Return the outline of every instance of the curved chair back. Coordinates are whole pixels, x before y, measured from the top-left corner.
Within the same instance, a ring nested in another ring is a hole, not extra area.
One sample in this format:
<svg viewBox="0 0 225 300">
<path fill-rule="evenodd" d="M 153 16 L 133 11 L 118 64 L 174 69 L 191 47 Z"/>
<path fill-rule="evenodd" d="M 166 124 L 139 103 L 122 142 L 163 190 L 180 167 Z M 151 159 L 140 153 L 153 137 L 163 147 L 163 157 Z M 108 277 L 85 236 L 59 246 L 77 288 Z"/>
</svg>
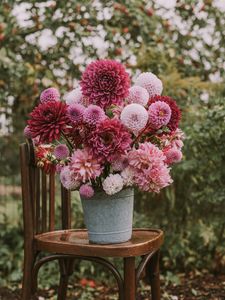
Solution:
<svg viewBox="0 0 225 300">
<path fill-rule="evenodd" d="M 35 153 L 32 140 L 28 140 L 26 143 L 20 145 L 21 176 L 22 186 L 23 209 L 24 229 L 25 237 L 32 237 L 37 234 L 43 233 L 49 231 L 54 231 L 55 227 L 55 210 L 56 206 L 55 199 L 55 174 L 47 174 L 42 170 L 36 166 Z M 61 186 L 61 229 L 67 229 L 71 228 L 71 201 L 70 192 Z"/>
</svg>

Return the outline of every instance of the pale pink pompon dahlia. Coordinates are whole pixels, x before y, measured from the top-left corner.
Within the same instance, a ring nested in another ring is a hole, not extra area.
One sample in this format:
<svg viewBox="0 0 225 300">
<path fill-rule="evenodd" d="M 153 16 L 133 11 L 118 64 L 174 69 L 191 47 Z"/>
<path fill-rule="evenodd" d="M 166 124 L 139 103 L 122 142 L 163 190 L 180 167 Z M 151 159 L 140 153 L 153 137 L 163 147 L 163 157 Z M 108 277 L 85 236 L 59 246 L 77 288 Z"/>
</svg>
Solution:
<svg viewBox="0 0 225 300">
<path fill-rule="evenodd" d="M 60 95 L 59 91 L 55 88 L 51 87 L 51 88 L 46 89 L 41 93 L 40 97 L 40 101 L 41 103 L 51 101 L 59 101 L 60 99 Z"/>
<path fill-rule="evenodd" d="M 151 104 L 148 111 L 149 115 L 149 123 L 150 123 L 152 128 L 157 129 L 161 128 L 161 127 L 166 125 L 169 123 L 171 116 L 171 111 L 170 106 L 166 103 L 162 101 L 158 101 Z"/>
<path fill-rule="evenodd" d="M 104 109 L 108 107 L 113 104 L 121 104 L 125 97 L 127 97 L 129 92 L 130 82 L 129 76 L 122 64 L 116 61 L 112 60 L 97 60 L 88 65 L 82 76 L 82 79 L 80 83 L 82 90 L 83 96 L 87 97 L 90 104 L 95 104 L 99 106 Z"/>
<path fill-rule="evenodd" d="M 82 104 L 82 101 L 83 97 L 82 92 L 80 87 L 76 87 L 78 88 L 74 89 L 66 94 L 65 93 L 64 99 L 68 105 L 75 104 Z"/>
<path fill-rule="evenodd" d="M 66 189 L 70 190 L 74 190 L 78 188 L 80 184 L 78 180 L 77 182 L 76 174 L 71 170 L 69 166 L 64 166 L 66 167 L 63 167 L 60 173 L 60 179 L 62 184 Z"/>
<path fill-rule="evenodd" d="M 134 182 L 141 190 L 150 192 L 154 192 L 158 193 L 161 189 L 169 185 L 172 181 L 169 173 L 170 169 L 168 167 L 165 162 L 166 158 L 162 151 L 154 145 L 146 142 L 140 145 L 139 149 L 130 151 L 129 156 L 129 164 L 132 168 L 134 172 Z"/>
<path fill-rule="evenodd" d="M 139 104 L 134 103 L 126 106 L 125 107 L 122 111 L 120 118 L 122 123 L 131 131 L 136 135 L 139 132 L 143 129 L 144 129 L 147 124 L 149 116 L 147 111 L 143 106 Z"/>
<path fill-rule="evenodd" d="M 70 167 L 70 168 L 76 175 L 77 180 L 84 183 L 92 179 L 96 179 L 96 177 L 100 176 L 102 170 L 101 166 L 99 162 L 93 155 L 89 149 L 85 148 L 81 150 L 79 149 L 75 151 L 74 152 L 71 158 Z"/>
<path fill-rule="evenodd" d="M 127 98 L 127 102 L 130 104 L 132 103 L 136 103 L 145 106 L 148 102 L 149 98 L 149 94 L 147 90 L 144 88 L 140 86 L 134 86 L 129 89 L 129 94 Z"/>
<path fill-rule="evenodd" d="M 150 98 L 156 95 L 161 95 L 163 88 L 162 82 L 161 81 L 157 76 L 150 72 L 144 72 L 139 75 L 135 82 L 135 85 L 140 86 L 144 88 L 148 91 L 149 95 Z"/>
<path fill-rule="evenodd" d="M 85 184 L 81 185 L 81 186 L 79 190 L 80 196 L 86 198 L 90 198 L 94 196 L 94 190 L 90 184 Z"/>
<path fill-rule="evenodd" d="M 123 181 L 122 177 L 118 174 L 111 174 L 103 181 L 102 185 L 104 190 L 108 195 L 112 195 L 122 190 L 123 186 Z"/>
</svg>

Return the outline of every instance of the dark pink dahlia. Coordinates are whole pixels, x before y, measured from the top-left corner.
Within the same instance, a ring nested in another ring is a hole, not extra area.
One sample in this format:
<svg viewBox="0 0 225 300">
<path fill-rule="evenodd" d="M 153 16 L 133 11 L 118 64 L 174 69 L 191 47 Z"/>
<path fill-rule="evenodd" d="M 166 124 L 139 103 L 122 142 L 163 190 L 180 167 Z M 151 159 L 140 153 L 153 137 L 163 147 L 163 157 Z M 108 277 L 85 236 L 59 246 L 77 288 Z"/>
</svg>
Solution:
<svg viewBox="0 0 225 300">
<path fill-rule="evenodd" d="M 105 119 L 104 121 L 100 122 L 94 130 L 90 134 L 87 140 L 89 146 L 93 153 L 99 157 L 104 157 L 107 161 L 111 161 L 116 155 L 121 155 L 131 148 L 131 142 L 132 142 L 130 134 L 119 120 L 115 119 Z"/>
<path fill-rule="evenodd" d="M 81 85 L 82 92 L 83 96 L 89 99 L 90 104 L 95 104 L 99 106 L 104 109 L 108 107 L 112 104 L 121 104 L 124 98 L 128 96 L 129 92 L 130 82 L 129 76 L 122 64 L 116 61 L 112 60 L 98 60 L 88 65 L 82 76 Z"/>
<path fill-rule="evenodd" d="M 31 119 L 28 122 L 29 128 L 33 138 L 39 136 L 39 143 L 49 143 L 54 140 L 59 139 L 61 132 L 66 128 L 69 121 L 67 114 L 67 105 L 62 102 L 51 101 L 41 103 L 32 111 L 30 115 Z"/>
</svg>

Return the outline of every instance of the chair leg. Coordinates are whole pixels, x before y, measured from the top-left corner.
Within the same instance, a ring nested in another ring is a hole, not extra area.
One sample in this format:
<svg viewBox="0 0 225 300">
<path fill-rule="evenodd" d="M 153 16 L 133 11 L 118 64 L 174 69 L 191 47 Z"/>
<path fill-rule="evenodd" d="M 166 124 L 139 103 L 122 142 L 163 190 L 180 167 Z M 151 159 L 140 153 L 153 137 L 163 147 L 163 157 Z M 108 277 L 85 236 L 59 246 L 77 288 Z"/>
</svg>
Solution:
<svg viewBox="0 0 225 300">
<path fill-rule="evenodd" d="M 136 298 L 136 291 L 135 272 L 135 257 L 126 257 L 128 258 L 124 258 L 124 300 L 135 300 Z"/>
<path fill-rule="evenodd" d="M 159 251 L 157 251 L 150 260 L 150 261 L 147 267 L 147 273 L 150 280 L 151 290 L 152 300 L 160 300 L 160 282 L 159 263 L 159 259 L 160 255 Z"/>
<path fill-rule="evenodd" d="M 33 285 L 32 272 L 35 261 L 35 256 L 33 252 L 31 251 L 24 253 L 24 267 L 23 272 L 22 291 L 22 300 L 31 300 L 33 295 L 32 287 Z"/>
<path fill-rule="evenodd" d="M 66 298 L 68 284 L 69 278 L 72 273 L 73 269 L 73 265 L 74 261 L 73 259 L 61 259 L 59 260 L 60 272 L 60 281 L 59 285 L 58 294 L 57 300 L 65 300 Z"/>
</svg>

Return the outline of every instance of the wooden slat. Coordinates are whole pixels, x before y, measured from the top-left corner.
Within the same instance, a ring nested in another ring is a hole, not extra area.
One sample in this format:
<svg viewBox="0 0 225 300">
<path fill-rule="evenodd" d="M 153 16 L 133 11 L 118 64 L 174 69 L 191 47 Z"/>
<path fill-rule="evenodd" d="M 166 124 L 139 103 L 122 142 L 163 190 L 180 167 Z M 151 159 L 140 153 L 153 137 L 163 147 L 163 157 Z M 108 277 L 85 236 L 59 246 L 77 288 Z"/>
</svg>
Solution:
<svg viewBox="0 0 225 300">
<path fill-rule="evenodd" d="M 35 178 L 36 180 L 35 175 L 35 170 L 34 166 L 30 165 L 29 166 L 29 177 L 30 185 L 29 183 L 30 187 L 30 198 L 32 210 L 30 213 L 32 213 L 32 220 L 35 220 L 36 211 L 35 194 L 35 189 L 36 185 Z M 35 228 L 34 227 L 34 232 L 36 232 Z M 34 226 L 36 225 L 34 222 Z"/>
<path fill-rule="evenodd" d="M 62 224 L 62 229 L 70 229 L 71 227 L 71 195 L 70 191 L 66 190 L 61 184 L 61 210 L 62 216 L 61 214 Z"/>
<path fill-rule="evenodd" d="M 41 232 L 40 219 L 40 170 L 41 169 L 37 168 L 35 170 L 35 196 L 36 212 L 35 220 L 36 226 L 36 233 L 40 233 Z"/>
<path fill-rule="evenodd" d="M 22 189 L 23 209 L 24 230 L 24 235 L 25 239 L 29 240 L 33 238 L 34 234 L 33 225 L 33 217 L 31 213 L 32 209 L 31 200 L 31 195 L 30 178 L 28 162 L 28 148 L 26 144 L 22 144 L 20 147 L 20 151 L 21 171 L 21 177 Z"/>
<path fill-rule="evenodd" d="M 55 178 L 54 174 L 51 173 L 49 177 L 49 231 L 53 231 L 55 227 Z"/>
<path fill-rule="evenodd" d="M 47 178 L 46 174 L 42 169 L 42 183 L 41 187 L 42 187 L 41 191 L 42 195 L 42 208 L 41 206 L 42 212 L 42 217 L 41 215 L 42 223 L 42 232 L 46 232 L 47 228 Z"/>
</svg>

